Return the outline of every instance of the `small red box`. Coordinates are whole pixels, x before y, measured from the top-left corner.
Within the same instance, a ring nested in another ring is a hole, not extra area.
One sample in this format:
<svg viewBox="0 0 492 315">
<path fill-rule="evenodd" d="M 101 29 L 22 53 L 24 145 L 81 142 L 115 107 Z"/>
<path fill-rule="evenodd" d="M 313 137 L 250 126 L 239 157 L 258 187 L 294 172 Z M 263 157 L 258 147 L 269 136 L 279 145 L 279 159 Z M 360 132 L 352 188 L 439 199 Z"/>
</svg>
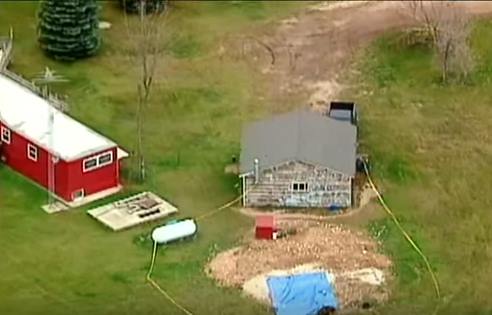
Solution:
<svg viewBox="0 0 492 315">
<path fill-rule="evenodd" d="M 277 230 L 275 222 L 275 219 L 273 215 L 261 215 L 256 217 L 255 231 L 255 235 L 257 239 L 274 239 L 276 238 Z"/>
</svg>

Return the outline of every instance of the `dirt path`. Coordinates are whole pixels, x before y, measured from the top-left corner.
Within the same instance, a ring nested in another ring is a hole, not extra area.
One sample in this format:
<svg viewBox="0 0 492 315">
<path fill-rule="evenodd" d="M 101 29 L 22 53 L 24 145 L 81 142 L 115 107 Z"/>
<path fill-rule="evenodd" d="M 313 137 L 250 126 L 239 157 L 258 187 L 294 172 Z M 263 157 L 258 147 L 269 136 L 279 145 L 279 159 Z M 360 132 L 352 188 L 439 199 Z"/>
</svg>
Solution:
<svg viewBox="0 0 492 315">
<path fill-rule="evenodd" d="M 281 104 L 288 100 L 299 99 L 314 105 L 334 97 L 342 88 L 340 79 L 344 74 L 352 60 L 353 54 L 385 31 L 411 26 L 412 20 L 406 13 L 401 2 L 381 1 L 341 1 L 335 4 L 326 2 L 310 8 L 299 14 L 281 22 L 269 32 L 260 37 L 261 44 L 251 47 L 263 53 L 255 53 L 255 64 L 264 75 L 269 77 L 267 81 L 272 83 L 267 89 L 271 94 L 272 100 Z M 492 14 L 492 2 L 466 1 L 458 4 L 471 14 L 479 16 Z"/>
<path fill-rule="evenodd" d="M 270 86 L 263 87 L 275 104 L 284 104 L 293 99 L 319 107 L 337 95 L 343 89 L 341 78 L 349 68 L 354 53 L 367 45 L 378 36 L 387 31 L 412 26 L 412 19 L 406 10 L 402 1 L 339 1 L 335 3 L 326 1 L 280 22 L 274 28 L 269 28 L 247 44 L 241 42 L 242 55 L 251 57 L 252 65 L 267 78 Z M 457 3 L 467 12 L 478 17 L 492 15 L 492 1 L 463 1 Z M 360 209 L 332 217 L 282 213 L 278 219 L 333 220 L 358 215 Z M 251 209 L 240 209 L 243 214 L 253 217 L 261 213 Z"/>
</svg>

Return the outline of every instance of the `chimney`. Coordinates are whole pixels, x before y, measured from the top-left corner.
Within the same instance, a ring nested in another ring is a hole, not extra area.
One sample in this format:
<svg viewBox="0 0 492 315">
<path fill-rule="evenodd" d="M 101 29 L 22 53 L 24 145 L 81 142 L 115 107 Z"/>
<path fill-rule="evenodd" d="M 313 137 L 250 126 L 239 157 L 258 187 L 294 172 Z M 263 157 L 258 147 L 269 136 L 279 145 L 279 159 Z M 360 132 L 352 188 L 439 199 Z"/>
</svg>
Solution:
<svg viewBox="0 0 492 315">
<path fill-rule="evenodd" d="M 257 184 L 259 181 L 259 161 L 256 157 L 254 160 L 254 184 Z"/>
</svg>

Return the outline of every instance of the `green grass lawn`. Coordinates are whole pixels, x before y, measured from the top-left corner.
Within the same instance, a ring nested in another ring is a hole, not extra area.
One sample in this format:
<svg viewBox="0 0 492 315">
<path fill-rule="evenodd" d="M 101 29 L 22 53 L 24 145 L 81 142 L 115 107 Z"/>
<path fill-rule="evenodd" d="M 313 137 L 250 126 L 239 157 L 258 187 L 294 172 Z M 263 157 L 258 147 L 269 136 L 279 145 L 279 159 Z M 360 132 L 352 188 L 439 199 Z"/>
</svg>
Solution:
<svg viewBox="0 0 492 315">
<path fill-rule="evenodd" d="M 490 106 L 492 99 L 492 41 L 492 22 L 482 22 L 476 27 L 473 45 L 477 58 L 477 69 L 467 85 L 442 85 L 430 51 L 424 47 L 405 48 L 391 35 L 379 40 L 364 55 L 360 63 L 360 74 L 350 79 L 356 88 L 345 91 L 347 98 L 356 100 L 361 106 L 361 139 L 363 148 L 371 154 L 377 183 L 384 188 L 385 198 L 429 257 L 441 282 L 443 298 L 439 303 L 438 314 L 491 314 L 492 302 L 488 297 L 492 269 L 491 192 L 492 169 L 487 165 L 492 158 Z M 299 8 L 303 3 L 227 2 L 177 2 L 167 26 L 171 38 L 169 48 L 159 67 L 159 76 L 146 124 L 146 150 L 149 163 L 149 181 L 143 185 L 128 184 L 128 191 L 151 189 L 179 206 L 182 216 L 195 216 L 236 196 L 236 179 L 222 172 L 231 155 L 238 153 L 241 122 L 265 114 L 274 108 L 257 97 L 262 81 L 243 61 L 214 58 L 222 39 L 258 28 Z M 150 258 L 150 244 L 136 241 L 140 235 L 148 233 L 153 225 L 142 226 L 120 233 L 111 233 L 86 215 L 84 209 L 48 216 L 39 207 L 48 199 L 45 193 L 5 167 L 0 168 L 0 314 L 95 314 L 180 314 L 177 309 L 144 282 Z M 30 78 L 48 65 L 71 81 L 56 88 L 68 95 L 71 114 L 130 149 L 135 141 L 134 117 L 136 97 L 134 70 L 126 55 L 122 13 L 114 4 L 106 4 L 101 17 L 114 25 L 104 33 L 104 45 L 99 56 L 71 64 L 57 63 L 44 57 L 35 42 L 36 2 L 2 2 L 0 6 L 0 32 L 7 34 L 9 25 L 14 26 L 16 36 L 13 69 Z M 238 290 L 217 287 L 203 272 L 203 265 L 211 255 L 234 244 L 253 223 L 247 219 L 227 210 L 203 223 L 197 240 L 174 245 L 160 252 L 154 278 L 179 301 L 196 314 L 269 314 L 268 309 L 240 295 Z M 394 259 L 397 276 L 391 301 L 373 314 L 431 314 L 436 306 L 432 285 L 423 265 L 388 220 L 379 220 L 368 225 L 372 231 L 386 230 L 381 236 L 386 250 Z"/>
<path fill-rule="evenodd" d="M 160 62 L 152 104 L 147 114 L 145 151 L 149 165 L 149 178 L 145 185 L 127 184 L 129 191 L 151 189 L 180 207 L 181 216 L 194 216 L 214 208 L 236 197 L 236 177 L 224 175 L 224 167 L 239 150 L 239 137 L 242 121 L 270 110 L 256 95 L 255 90 L 261 81 L 244 61 L 214 58 L 221 39 L 259 27 L 284 16 L 307 4 L 291 2 L 280 5 L 266 2 L 230 2 L 175 2 L 165 30 L 170 38 L 168 50 Z M 45 193 L 3 166 L 0 170 L 0 246 L 2 252 L 0 263 L 0 314 L 180 314 L 178 310 L 144 282 L 151 254 L 150 244 L 140 244 L 135 241 L 142 234 L 149 233 L 153 224 L 118 233 L 109 232 L 87 215 L 83 209 L 49 216 L 39 208 L 48 199 Z M 104 32 L 104 43 L 99 56 L 71 64 L 58 63 L 48 59 L 39 51 L 35 37 L 37 4 L 33 2 L 1 2 L 0 7 L 0 33 L 8 34 L 9 24 L 15 28 L 15 36 L 13 69 L 31 79 L 47 65 L 71 81 L 56 86 L 57 91 L 68 95 L 70 114 L 112 138 L 131 151 L 136 139 L 134 118 L 136 98 L 135 69 L 125 52 L 126 44 L 123 14 L 114 2 L 105 3 L 101 18 L 112 23 L 114 27 Z M 267 314 L 266 308 L 241 296 L 237 290 L 219 288 L 203 274 L 203 267 L 208 258 L 217 251 L 232 246 L 253 222 L 233 212 L 222 212 L 199 226 L 200 233 L 195 241 L 172 246 L 160 252 L 155 271 L 155 279 L 179 301 L 196 314 Z"/>
<path fill-rule="evenodd" d="M 492 37 L 492 22 L 483 21 L 477 24 L 473 38 L 473 46 L 476 57 L 476 70 L 466 85 L 453 84 L 443 85 L 439 82 L 439 71 L 429 48 L 420 46 L 408 48 L 402 45 L 398 35 L 389 35 L 379 40 L 367 51 L 359 66 L 361 73 L 354 78 L 355 88 L 345 91 L 346 96 L 359 102 L 361 106 L 361 142 L 366 152 L 370 153 L 378 183 L 384 188 L 386 199 L 431 260 L 441 282 L 443 299 L 439 304 L 439 314 L 491 314 L 492 303 L 489 297 L 492 266 L 491 228 L 492 218 L 492 169 L 488 164 L 492 159 L 492 120 L 491 116 L 492 92 L 492 42 L 485 39 Z M 385 225 L 389 227 L 383 238 L 387 249 L 394 259 L 398 276 L 392 302 L 380 311 L 385 314 L 432 314 L 436 305 L 432 283 L 423 265 L 388 220 L 372 223 L 375 231 Z"/>
</svg>

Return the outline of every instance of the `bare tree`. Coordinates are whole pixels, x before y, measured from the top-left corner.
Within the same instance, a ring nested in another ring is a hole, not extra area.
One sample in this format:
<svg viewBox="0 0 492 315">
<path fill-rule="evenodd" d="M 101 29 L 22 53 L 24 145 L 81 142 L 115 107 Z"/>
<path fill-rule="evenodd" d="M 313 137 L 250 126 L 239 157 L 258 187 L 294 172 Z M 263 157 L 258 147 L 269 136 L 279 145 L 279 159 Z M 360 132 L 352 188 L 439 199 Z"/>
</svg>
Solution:
<svg viewBox="0 0 492 315">
<path fill-rule="evenodd" d="M 468 76 L 472 69 L 473 65 L 473 59 L 469 41 L 471 30 L 470 16 L 465 13 L 459 8 L 454 5 L 449 7 L 445 12 L 445 18 L 441 19 L 440 23 L 438 27 L 439 31 L 437 39 L 437 47 L 438 58 L 441 64 L 442 78 L 444 82 L 447 80 L 448 73 L 453 73 L 464 79 Z"/>
<path fill-rule="evenodd" d="M 416 22 L 419 27 L 424 27 L 427 32 L 431 37 L 434 44 L 437 40 L 438 26 L 438 22 L 440 19 L 442 13 L 439 9 L 441 4 L 437 2 L 429 2 L 427 3 L 421 0 L 413 0 L 409 1 L 403 1 L 402 3 L 404 7 L 404 12 L 409 14 L 412 19 Z"/>
<path fill-rule="evenodd" d="M 136 108 L 136 123 L 137 135 L 134 161 L 136 161 L 138 172 L 138 179 L 143 182 L 146 178 L 146 166 L 144 150 L 144 137 L 145 115 L 150 103 L 151 94 L 156 72 L 157 66 L 163 52 L 164 40 L 162 35 L 162 31 L 164 24 L 167 10 L 163 13 L 158 12 L 150 13 L 146 9 L 146 0 L 140 0 L 139 15 L 137 20 L 133 20 L 134 23 L 130 23 L 129 19 L 126 15 L 126 25 L 129 42 L 131 46 L 131 55 L 140 69 L 137 82 L 138 101 Z"/>
<path fill-rule="evenodd" d="M 470 18 L 468 14 L 454 2 L 446 1 L 408 1 L 403 4 L 407 11 L 417 24 L 424 27 L 431 38 L 441 70 L 441 76 L 444 83 L 448 80 L 449 74 L 454 73 L 462 79 L 467 78 L 473 67 L 473 56 L 469 44 L 470 30 Z"/>
</svg>

